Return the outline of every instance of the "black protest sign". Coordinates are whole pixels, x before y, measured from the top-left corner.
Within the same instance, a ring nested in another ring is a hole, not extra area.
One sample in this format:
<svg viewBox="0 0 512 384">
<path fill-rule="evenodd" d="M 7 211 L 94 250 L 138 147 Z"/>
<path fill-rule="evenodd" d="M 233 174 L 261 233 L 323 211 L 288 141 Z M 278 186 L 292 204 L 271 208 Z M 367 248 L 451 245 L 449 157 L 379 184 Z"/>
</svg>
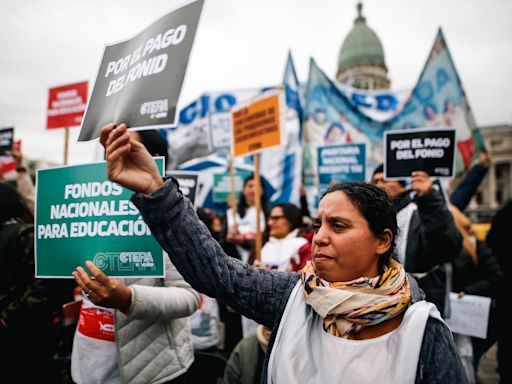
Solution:
<svg viewBox="0 0 512 384">
<path fill-rule="evenodd" d="M 411 176 L 411 172 L 420 170 L 427 172 L 430 176 L 437 177 L 454 177 L 454 169 L 455 129 L 445 128 L 438 128 L 434 129 L 417 129 L 390 131 L 385 132 L 384 141 L 385 158 L 384 167 L 384 173 L 385 179 L 403 179 Z"/>
<path fill-rule="evenodd" d="M 78 141 L 88 141 L 98 138 L 101 127 L 109 123 L 126 123 L 128 127 L 147 128 L 167 127 L 174 124 L 176 109 L 201 11 L 204 0 L 196 0 L 170 12 L 153 23 L 143 31 L 131 39 L 105 47 L 102 59 L 91 96 L 82 123 Z"/>
<path fill-rule="evenodd" d="M 0 128 L 0 156 L 9 156 L 12 154 L 12 150 L 14 137 L 14 128 L 10 127 L 11 128 Z"/>
<path fill-rule="evenodd" d="M 194 207 L 195 205 L 195 201 L 197 190 L 198 174 L 197 172 L 179 171 L 167 171 L 165 176 L 171 176 L 175 178 L 178 182 L 179 188 L 184 196 L 188 198 L 191 202 Z"/>
</svg>

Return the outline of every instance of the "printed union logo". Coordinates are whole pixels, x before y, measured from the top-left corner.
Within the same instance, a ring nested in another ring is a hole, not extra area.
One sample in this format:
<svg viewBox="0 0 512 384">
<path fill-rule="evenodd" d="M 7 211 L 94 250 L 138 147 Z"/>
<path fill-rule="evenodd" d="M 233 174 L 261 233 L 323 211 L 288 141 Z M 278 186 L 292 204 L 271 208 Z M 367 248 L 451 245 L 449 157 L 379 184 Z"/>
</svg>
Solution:
<svg viewBox="0 0 512 384">
<path fill-rule="evenodd" d="M 119 257 L 119 258 L 122 263 L 133 263 L 137 265 L 144 267 L 154 267 L 154 263 L 153 258 L 151 252 L 122 252 Z"/>
<path fill-rule="evenodd" d="M 107 272 L 112 271 L 127 272 L 151 270 L 157 270 L 151 252 L 122 252 L 118 253 L 112 252 L 100 252 L 95 255 L 93 259 L 94 264 L 98 266 L 102 271 Z"/>
<path fill-rule="evenodd" d="M 167 117 L 168 111 L 168 99 L 162 99 L 158 100 L 150 101 L 142 104 L 139 111 L 141 116 L 149 115 L 151 119 L 159 118 L 163 118 Z"/>
</svg>

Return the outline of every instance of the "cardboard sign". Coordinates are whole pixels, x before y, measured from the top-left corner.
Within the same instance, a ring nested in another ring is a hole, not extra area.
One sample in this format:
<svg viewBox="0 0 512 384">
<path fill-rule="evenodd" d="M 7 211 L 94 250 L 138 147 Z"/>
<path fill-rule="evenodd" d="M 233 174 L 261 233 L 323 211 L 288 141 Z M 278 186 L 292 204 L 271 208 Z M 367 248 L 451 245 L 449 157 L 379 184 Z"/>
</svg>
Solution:
<svg viewBox="0 0 512 384">
<path fill-rule="evenodd" d="M 208 122 L 209 130 L 209 150 L 214 151 L 225 149 L 229 149 L 231 142 L 231 112 L 217 112 L 215 113 L 210 113 Z"/>
<path fill-rule="evenodd" d="M 432 177 L 452 178 L 454 174 L 455 129 L 451 128 L 437 128 L 435 129 L 414 129 L 391 131 L 386 131 L 384 135 L 384 153 L 385 157 L 384 166 L 384 175 L 387 180 L 410 178 L 413 171 L 421 170 L 426 172 Z"/>
<path fill-rule="evenodd" d="M 83 266 L 86 260 L 91 260 L 109 276 L 121 277 L 164 276 L 163 251 L 142 219 L 140 213 L 130 200 L 133 192 L 107 179 L 106 162 L 38 170 L 36 187 L 35 244 L 36 277 L 51 277 L 72 278 L 71 274 L 78 265 Z M 163 175 L 164 158 L 154 158 Z"/>
<path fill-rule="evenodd" d="M 198 182 L 198 172 L 180 171 L 172 171 L 167 171 L 166 174 L 168 176 L 172 176 L 178 181 L 179 187 L 183 195 L 189 199 L 195 208 L 195 200 L 197 192 Z"/>
<path fill-rule="evenodd" d="M 12 152 L 14 137 L 14 128 L 10 127 L 8 128 L 0 128 L 0 156 L 9 156 L 13 153 Z"/>
<path fill-rule="evenodd" d="M 204 0 L 198 0 L 193 2 L 189 2 L 163 16 L 134 37 L 119 43 L 108 45 L 105 48 L 90 100 L 82 124 L 78 141 L 88 141 L 99 137 L 100 128 L 109 123 L 126 123 L 128 127 L 143 129 L 168 127 L 174 123 L 176 108 Z"/>
<path fill-rule="evenodd" d="M 231 115 L 232 123 L 232 142 L 231 149 L 234 156 L 242 156 L 259 152 L 267 148 L 278 146 L 284 144 L 284 137 L 282 130 L 286 123 L 284 92 L 281 90 L 273 90 L 273 91 L 265 93 L 254 101 L 250 103 L 233 108 Z"/>
<path fill-rule="evenodd" d="M 77 83 L 56 87 L 49 89 L 49 93 L 47 111 L 47 129 L 66 128 L 66 127 L 79 126 L 81 123 L 84 112 L 86 108 L 88 93 L 88 81 Z"/>
<path fill-rule="evenodd" d="M 317 148 L 318 154 L 317 159 L 318 165 L 319 184 L 330 184 L 334 181 L 342 182 L 365 181 L 366 161 L 366 146 L 363 142 L 359 144 L 350 144 L 326 146 L 321 146 Z"/>
</svg>

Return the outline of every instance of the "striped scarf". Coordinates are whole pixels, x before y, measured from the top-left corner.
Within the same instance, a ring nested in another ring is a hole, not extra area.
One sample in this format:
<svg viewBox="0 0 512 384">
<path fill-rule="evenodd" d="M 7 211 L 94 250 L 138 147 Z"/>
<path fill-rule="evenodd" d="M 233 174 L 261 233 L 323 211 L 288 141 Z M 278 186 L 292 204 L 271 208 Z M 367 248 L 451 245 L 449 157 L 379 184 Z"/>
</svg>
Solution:
<svg viewBox="0 0 512 384">
<path fill-rule="evenodd" d="M 330 283 L 319 278 L 311 261 L 302 269 L 301 275 L 305 290 L 305 300 L 323 319 L 324 330 L 331 335 L 347 338 L 352 334 L 357 332 L 364 327 L 378 324 L 394 317 L 405 311 L 411 299 L 409 282 L 403 266 L 396 261 L 391 259 L 388 265 L 384 267 L 383 274 L 372 278 L 362 277 L 352 281 Z"/>
</svg>

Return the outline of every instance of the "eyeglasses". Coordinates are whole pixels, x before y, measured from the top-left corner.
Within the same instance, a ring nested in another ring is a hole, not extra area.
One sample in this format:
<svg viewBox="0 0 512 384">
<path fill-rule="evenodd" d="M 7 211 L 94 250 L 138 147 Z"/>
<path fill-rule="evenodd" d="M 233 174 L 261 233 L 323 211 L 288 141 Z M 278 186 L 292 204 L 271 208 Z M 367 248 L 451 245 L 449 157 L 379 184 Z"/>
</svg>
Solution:
<svg viewBox="0 0 512 384">
<path fill-rule="evenodd" d="M 283 215 L 276 215 L 274 216 L 270 216 L 268 217 L 268 221 L 276 221 L 281 218 L 285 218 L 285 216 Z"/>
</svg>

